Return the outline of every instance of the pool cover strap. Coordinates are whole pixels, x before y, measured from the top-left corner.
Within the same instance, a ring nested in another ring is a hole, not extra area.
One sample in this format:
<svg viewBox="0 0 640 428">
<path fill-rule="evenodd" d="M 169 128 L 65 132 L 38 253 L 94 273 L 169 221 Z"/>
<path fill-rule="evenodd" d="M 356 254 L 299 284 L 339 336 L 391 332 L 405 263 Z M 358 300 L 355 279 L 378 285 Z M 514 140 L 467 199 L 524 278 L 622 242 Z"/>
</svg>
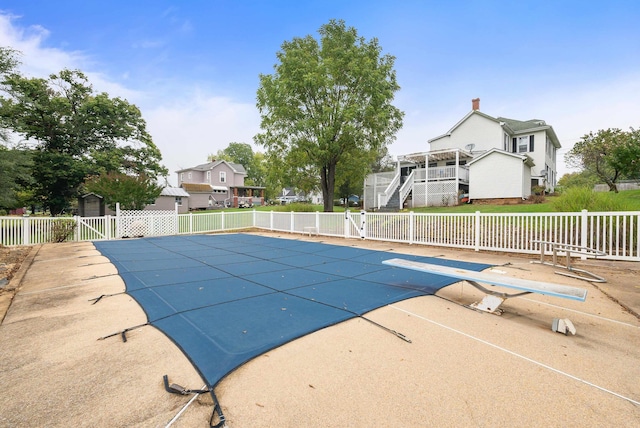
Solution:
<svg viewBox="0 0 640 428">
<path fill-rule="evenodd" d="M 194 390 L 185 388 L 177 384 L 169 384 L 168 376 L 164 374 L 163 379 L 164 387 L 166 391 L 173 394 L 184 395 L 210 393 L 214 403 L 214 408 L 209 423 L 211 428 L 220 428 L 224 426 L 226 420 L 214 392 L 214 388 L 208 385 L 206 389 Z M 218 423 L 214 425 L 214 419 L 217 414 Z"/>
</svg>

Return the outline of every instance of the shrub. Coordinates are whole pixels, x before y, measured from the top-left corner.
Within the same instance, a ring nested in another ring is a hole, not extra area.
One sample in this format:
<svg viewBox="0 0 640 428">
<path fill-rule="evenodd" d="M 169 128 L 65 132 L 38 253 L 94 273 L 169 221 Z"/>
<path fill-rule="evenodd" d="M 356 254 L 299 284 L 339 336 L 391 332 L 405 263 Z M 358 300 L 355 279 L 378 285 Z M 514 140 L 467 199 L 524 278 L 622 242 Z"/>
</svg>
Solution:
<svg viewBox="0 0 640 428">
<path fill-rule="evenodd" d="M 541 186 L 537 185 L 532 187 L 532 194 L 535 195 L 544 195 L 545 191 L 546 190 L 544 186 Z"/>
<path fill-rule="evenodd" d="M 553 202 L 553 207 L 555 211 L 562 212 L 578 212 L 584 209 L 591 211 L 600 211 L 604 212 L 611 211 L 628 211 L 629 209 L 626 203 L 618 198 L 616 198 L 617 194 L 608 192 L 594 192 L 592 189 L 584 187 L 572 187 L 564 189 L 561 195 Z"/>
<path fill-rule="evenodd" d="M 51 233 L 50 242 L 60 243 L 65 241 L 73 234 L 76 227 L 76 221 L 71 219 L 66 219 L 64 220 L 58 220 L 53 223 Z"/>
<path fill-rule="evenodd" d="M 536 204 L 540 204 L 545 202 L 545 196 L 544 196 L 541 194 L 533 194 L 528 198 L 531 203 Z"/>
</svg>

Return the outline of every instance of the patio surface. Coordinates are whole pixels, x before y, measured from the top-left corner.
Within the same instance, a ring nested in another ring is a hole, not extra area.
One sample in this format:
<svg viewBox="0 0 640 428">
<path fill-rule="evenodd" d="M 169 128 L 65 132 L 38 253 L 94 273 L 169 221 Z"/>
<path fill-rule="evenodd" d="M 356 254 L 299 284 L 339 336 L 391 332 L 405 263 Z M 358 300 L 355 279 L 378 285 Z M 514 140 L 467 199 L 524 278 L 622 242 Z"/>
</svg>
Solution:
<svg viewBox="0 0 640 428">
<path fill-rule="evenodd" d="M 370 319 L 411 339 L 409 343 L 357 317 L 315 332 L 260 355 L 225 377 L 214 390 L 230 427 L 354 427 L 378 425 L 409 426 L 635 426 L 640 418 L 640 310 L 639 263 L 590 261 L 574 263 L 608 279 L 606 284 L 594 284 L 554 274 L 553 267 L 529 263 L 536 258 L 380 242 L 263 233 L 259 235 L 333 244 L 393 253 L 492 264 L 496 273 L 587 288 L 586 303 L 538 295 L 509 299 L 501 306 L 506 312 L 500 317 L 462 307 L 481 296 L 473 287 L 459 283 L 441 289 L 435 296 L 420 296 L 385 306 L 366 314 Z M 191 397 L 166 393 L 163 386 L 162 375 L 187 388 L 198 389 L 205 383 L 187 357 L 161 332 L 150 325 L 130 331 L 124 343 L 119 335 L 102 340 L 97 339 L 147 321 L 145 313 L 134 299 L 123 293 L 125 286 L 113 265 L 89 243 L 48 244 L 34 249 L 10 285 L 19 288 L 0 328 L 0 384 L 4 386 L 0 399 L 0 426 L 149 426 L 208 427 L 213 400 L 205 393 L 189 404 Z M 571 318 L 578 334 L 567 336 L 550 331 L 553 318 Z M 90 300 L 104 294 L 116 294 L 93 305 Z"/>
</svg>

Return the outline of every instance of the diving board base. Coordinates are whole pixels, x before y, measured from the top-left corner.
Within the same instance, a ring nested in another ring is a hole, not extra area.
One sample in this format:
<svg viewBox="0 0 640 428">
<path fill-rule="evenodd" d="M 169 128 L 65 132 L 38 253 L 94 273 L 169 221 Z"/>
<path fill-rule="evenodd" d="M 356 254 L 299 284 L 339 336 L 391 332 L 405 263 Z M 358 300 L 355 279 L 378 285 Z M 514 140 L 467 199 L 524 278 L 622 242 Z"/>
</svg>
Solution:
<svg viewBox="0 0 640 428">
<path fill-rule="evenodd" d="M 504 312 L 499 307 L 506 299 L 501 297 L 488 294 L 490 295 L 485 295 L 481 301 L 470 304 L 469 307 L 473 309 L 498 315 L 500 315 Z"/>
</svg>

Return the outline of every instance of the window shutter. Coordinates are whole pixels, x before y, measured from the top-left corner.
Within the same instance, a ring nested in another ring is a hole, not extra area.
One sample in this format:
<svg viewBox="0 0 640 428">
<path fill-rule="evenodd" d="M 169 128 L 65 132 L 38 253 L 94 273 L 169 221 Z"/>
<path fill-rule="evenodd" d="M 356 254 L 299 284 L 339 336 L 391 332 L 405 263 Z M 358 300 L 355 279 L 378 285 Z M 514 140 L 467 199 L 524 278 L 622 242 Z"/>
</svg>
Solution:
<svg viewBox="0 0 640 428">
<path fill-rule="evenodd" d="M 515 137 L 513 137 L 512 142 L 512 151 L 513 153 L 517 153 L 518 152 L 517 147 L 517 138 Z"/>
<path fill-rule="evenodd" d="M 529 140 L 529 152 L 533 152 L 534 150 L 534 135 L 530 135 Z"/>
</svg>

